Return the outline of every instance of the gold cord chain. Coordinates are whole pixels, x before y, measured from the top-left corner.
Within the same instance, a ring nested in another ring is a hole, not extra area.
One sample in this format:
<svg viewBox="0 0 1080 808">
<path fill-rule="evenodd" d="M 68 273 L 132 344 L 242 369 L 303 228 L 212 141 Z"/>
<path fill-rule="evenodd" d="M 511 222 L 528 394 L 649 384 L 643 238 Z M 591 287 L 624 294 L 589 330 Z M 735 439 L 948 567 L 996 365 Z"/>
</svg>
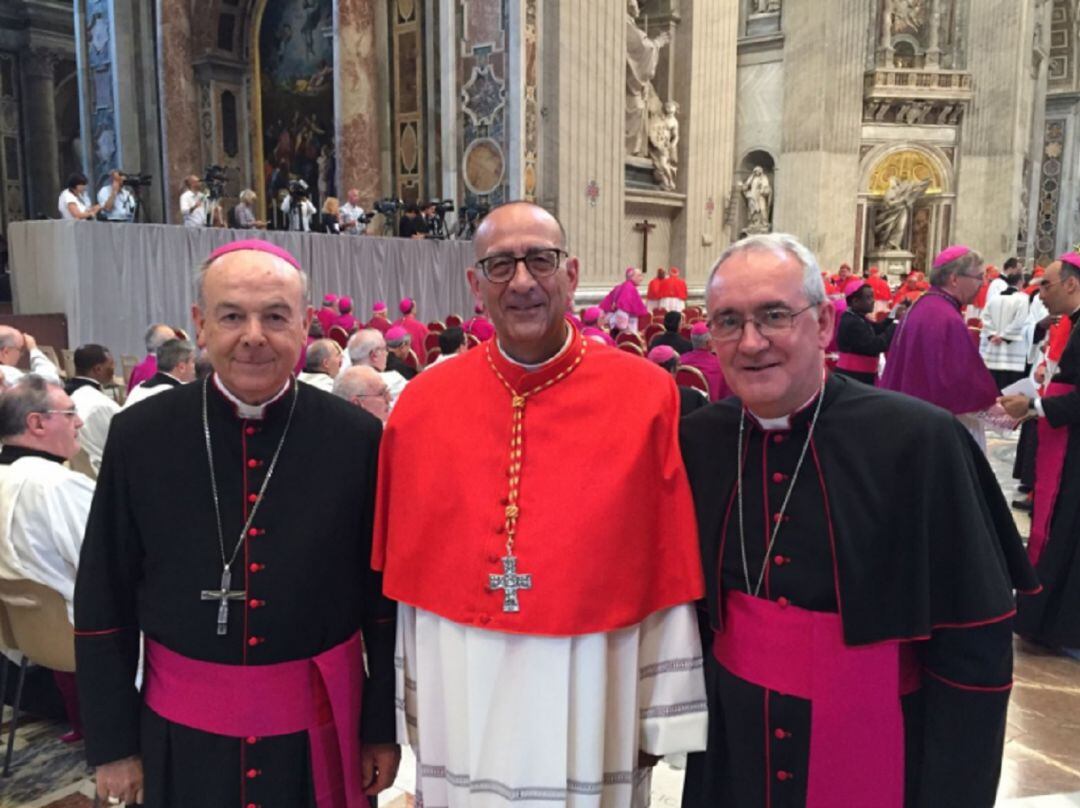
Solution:
<svg viewBox="0 0 1080 808">
<path fill-rule="evenodd" d="M 523 394 L 517 392 L 507 379 L 500 373 L 492 358 L 493 340 L 489 340 L 486 349 L 486 358 L 492 370 L 511 395 L 511 402 L 513 410 L 508 471 L 509 489 L 505 511 L 506 555 L 512 557 L 517 523 L 520 516 L 519 498 L 523 456 L 523 425 L 526 402 L 531 397 L 547 389 L 565 378 L 580 365 L 586 353 L 587 341 L 581 340 L 581 350 L 571 365 L 543 384 Z"/>
</svg>

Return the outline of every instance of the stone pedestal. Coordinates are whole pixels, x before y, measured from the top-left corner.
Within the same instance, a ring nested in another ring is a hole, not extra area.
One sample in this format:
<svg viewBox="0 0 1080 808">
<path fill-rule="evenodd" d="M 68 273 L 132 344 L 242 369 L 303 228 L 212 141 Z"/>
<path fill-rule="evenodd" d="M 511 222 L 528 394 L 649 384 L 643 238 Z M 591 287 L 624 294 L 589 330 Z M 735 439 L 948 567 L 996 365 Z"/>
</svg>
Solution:
<svg viewBox="0 0 1080 808">
<path fill-rule="evenodd" d="M 767 35 L 777 33 L 780 29 L 780 15 L 779 11 L 772 11 L 763 13 L 753 13 L 748 16 L 746 26 L 746 36 L 750 37 Z"/>
<path fill-rule="evenodd" d="M 902 277 L 910 273 L 914 256 L 912 252 L 905 250 L 884 250 L 876 249 L 868 252 L 866 256 L 866 266 L 876 266 L 890 282 L 899 281 Z"/>
</svg>

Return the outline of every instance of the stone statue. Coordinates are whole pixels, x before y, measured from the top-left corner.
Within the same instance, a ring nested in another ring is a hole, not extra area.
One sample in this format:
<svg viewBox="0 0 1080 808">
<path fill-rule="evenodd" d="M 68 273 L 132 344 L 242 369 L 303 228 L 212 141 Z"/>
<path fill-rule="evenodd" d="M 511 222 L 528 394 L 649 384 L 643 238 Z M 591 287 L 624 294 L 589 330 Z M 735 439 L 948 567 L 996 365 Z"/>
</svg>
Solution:
<svg viewBox="0 0 1080 808">
<path fill-rule="evenodd" d="M 631 156 L 644 157 L 649 153 L 649 115 L 650 107 L 658 112 L 662 108 L 651 83 L 658 67 L 660 50 L 671 42 L 668 32 L 661 32 L 654 40 L 636 23 L 640 12 L 637 0 L 628 0 L 626 26 L 627 49 L 625 133 L 626 153 Z"/>
<path fill-rule="evenodd" d="M 757 166 L 740 186 L 742 192 L 747 202 L 748 210 L 748 222 L 745 229 L 747 234 L 767 233 L 771 231 L 770 216 L 770 208 L 772 191 L 770 182 L 762 167 Z"/>
<path fill-rule="evenodd" d="M 668 101 L 663 106 L 662 115 L 650 115 L 649 130 L 649 153 L 654 165 L 654 178 L 664 190 L 675 191 L 678 159 L 679 125 L 677 114 L 680 106 L 675 101 Z"/>
<path fill-rule="evenodd" d="M 780 11 L 782 0 L 753 0 L 754 4 L 753 13 L 758 14 L 771 13 Z"/>
<path fill-rule="evenodd" d="M 903 243 L 911 210 L 915 202 L 930 185 L 930 180 L 902 180 L 894 176 L 889 181 L 889 185 L 875 219 L 874 229 L 876 250 L 901 250 L 905 248 Z"/>
<path fill-rule="evenodd" d="M 924 0 L 893 0 L 892 13 L 892 32 L 896 34 L 905 33 L 917 33 L 924 22 L 925 10 Z"/>
</svg>

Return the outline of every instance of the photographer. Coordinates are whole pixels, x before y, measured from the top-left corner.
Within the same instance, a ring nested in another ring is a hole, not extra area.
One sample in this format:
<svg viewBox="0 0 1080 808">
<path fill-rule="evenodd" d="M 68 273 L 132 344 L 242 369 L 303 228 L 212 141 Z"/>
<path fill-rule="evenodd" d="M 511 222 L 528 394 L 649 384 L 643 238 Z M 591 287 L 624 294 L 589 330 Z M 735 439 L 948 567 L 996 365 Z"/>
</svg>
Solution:
<svg viewBox="0 0 1080 808">
<path fill-rule="evenodd" d="M 232 220 L 231 225 L 236 228 L 243 229 L 265 229 L 267 223 L 257 219 L 254 212 L 254 207 L 257 198 L 255 192 L 250 189 L 244 189 L 239 195 L 239 200 L 232 210 L 231 216 Z"/>
<path fill-rule="evenodd" d="M 100 204 L 91 206 L 86 193 L 88 181 L 85 175 L 76 172 L 68 177 L 65 190 L 61 192 L 58 201 L 58 209 L 62 220 L 82 220 L 93 219 L 101 208 Z"/>
<path fill-rule="evenodd" d="M 208 196 L 202 189 L 202 182 L 198 176 L 190 175 L 185 180 L 185 188 L 180 197 L 180 211 L 185 227 L 200 228 L 207 226 L 208 215 Z"/>
<path fill-rule="evenodd" d="M 287 230 L 296 231 L 311 232 L 311 219 L 318 212 L 310 200 L 308 191 L 309 185 L 303 180 L 297 180 L 290 183 L 288 196 L 281 202 L 281 212 L 286 216 Z"/>
<path fill-rule="evenodd" d="M 330 196 L 325 199 L 321 213 L 319 230 L 324 233 L 329 234 L 340 234 L 342 231 L 339 219 L 339 212 L 340 210 L 339 201 L 336 197 Z"/>
<path fill-rule="evenodd" d="M 137 203 L 135 196 L 126 181 L 128 177 L 118 170 L 113 170 L 109 176 L 109 180 L 103 184 L 98 193 L 97 198 L 105 220 L 113 222 L 134 222 Z"/>
<path fill-rule="evenodd" d="M 348 191 L 346 204 L 341 206 L 339 216 L 341 231 L 347 234 L 356 235 L 363 235 L 370 220 L 371 216 L 366 216 L 364 210 L 359 203 L 360 198 L 358 189 L 353 188 Z"/>
</svg>

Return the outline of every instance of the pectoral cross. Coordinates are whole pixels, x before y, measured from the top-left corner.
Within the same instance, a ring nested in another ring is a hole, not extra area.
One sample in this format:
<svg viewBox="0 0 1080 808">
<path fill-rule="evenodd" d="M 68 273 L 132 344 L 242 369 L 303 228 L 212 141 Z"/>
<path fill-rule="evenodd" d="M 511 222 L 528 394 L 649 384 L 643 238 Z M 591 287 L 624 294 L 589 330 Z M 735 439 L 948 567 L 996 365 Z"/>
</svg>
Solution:
<svg viewBox="0 0 1080 808">
<path fill-rule="evenodd" d="M 527 590 L 532 589 L 531 574 L 518 574 L 516 570 L 517 557 L 511 555 L 502 557 L 503 575 L 489 574 L 489 587 L 493 590 L 500 589 L 504 591 L 503 612 L 514 613 L 520 611 L 518 596 L 518 590 Z"/>
<path fill-rule="evenodd" d="M 648 243 L 649 233 L 658 226 L 647 219 L 642 221 L 634 224 L 633 229 L 643 234 L 643 248 L 641 270 L 644 274 L 648 272 Z"/>
<path fill-rule="evenodd" d="M 219 600 L 219 607 L 217 621 L 217 635 L 222 636 L 227 633 L 228 615 L 228 604 L 230 600 L 246 601 L 246 591 L 230 591 L 231 579 L 231 571 L 229 567 L 225 567 L 222 574 L 220 590 L 201 590 L 201 600 L 206 601 Z"/>
</svg>

